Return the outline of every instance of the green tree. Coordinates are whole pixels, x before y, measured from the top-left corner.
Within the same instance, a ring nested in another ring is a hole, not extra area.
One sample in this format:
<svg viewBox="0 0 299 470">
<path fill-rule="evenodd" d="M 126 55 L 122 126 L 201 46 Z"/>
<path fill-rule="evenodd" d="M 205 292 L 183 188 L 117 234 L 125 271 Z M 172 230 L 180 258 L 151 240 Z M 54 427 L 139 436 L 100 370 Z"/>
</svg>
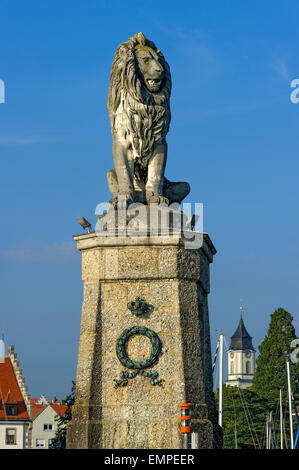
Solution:
<svg viewBox="0 0 299 470">
<path fill-rule="evenodd" d="M 57 424 L 57 429 L 55 435 L 50 444 L 49 448 L 54 449 L 66 449 L 66 428 L 67 424 L 72 418 L 71 412 L 71 408 L 74 403 L 75 393 L 75 385 L 76 385 L 74 381 L 72 381 L 72 387 L 71 394 L 66 397 L 65 402 L 68 407 L 64 414 L 60 416 L 55 416 L 55 420 Z"/>
<path fill-rule="evenodd" d="M 271 319 L 267 334 L 259 347 L 259 355 L 256 362 L 256 370 L 251 389 L 263 397 L 267 398 L 270 402 L 272 409 L 275 409 L 279 401 L 279 389 L 283 389 L 283 399 L 285 403 L 287 396 L 287 386 L 286 361 L 289 360 L 289 355 L 291 351 L 291 341 L 296 338 L 295 328 L 292 324 L 293 319 L 292 315 L 282 308 L 279 308 L 271 314 Z M 297 403 L 299 397 L 296 388 L 297 382 L 299 375 L 299 364 L 295 364 L 290 361 L 291 384 L 293 393 Z"/>
<path fill-rule="evenodd" d="M 248 389 L 241 389 L 237 387 L 223 386 L 223 449 L 233 449 L 237 446 L 238 450 L 248 448 L 254 449 L 265 448 L 265 433 L 266 419 L 269 409 L 269 405 L 268 400 L 261 397 L 256 393 Z M 218 390 L 215 398 L 217 403 L 219 399 Z"/>
</svg>

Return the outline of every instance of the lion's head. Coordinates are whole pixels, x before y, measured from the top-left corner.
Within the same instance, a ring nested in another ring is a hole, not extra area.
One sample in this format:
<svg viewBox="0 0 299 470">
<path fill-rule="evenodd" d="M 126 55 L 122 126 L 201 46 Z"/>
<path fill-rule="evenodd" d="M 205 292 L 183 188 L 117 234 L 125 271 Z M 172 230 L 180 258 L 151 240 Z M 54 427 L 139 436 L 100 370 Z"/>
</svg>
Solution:
<svg viewBox="0 0 299 470">
<path fill-rule="evenodd" d="M 135 54 L 137 61 L 138 66 L 139 78 L 150 92 L 155 93 L 159 92 L 162 85 L 163 80 L 165 71 L 164 70 L 164 65 L 160 58 L 158 53 L 152 48 L 139 43 L 135 48 Z"/>
<path fill-rule="evenodd" d="M 138 33 L 127 41 L 119 45 L 115 53 L 111 71 L 109 92 L 108 97 L 108 107 L 109 111 L 116 111 L 119 104 L 121 90 L 135 98 L 139 103 L 148 104 L 167 105 L 169 101 L 171 90 L 171 78 L 169 66 L 165 60 L 163 55 L 153 42 L 147 39 L 142 33 Z"/>
<path fill-rule="evenodd" d="M 114 56 L 111 72 L 108 99 L 108 106 L 113 137 L 117 137 L 119 127 L 116 116 L 122 114 L 124 118 L 121 124 L 125 139 L 129 134 L 133 142 L 140 142 L 133 145 L 137 160 L 145 164 L 154 143 L 165 137 L 169 129 L 170 117 L 170 109 L 169 102 L 171 90 L 171 78 L 169 66 L 165 60 L 163 55 L 153 42 L 147 39 L 142 33 L 138 33 L 125 42 L 119 45 Z"/>
</svg>

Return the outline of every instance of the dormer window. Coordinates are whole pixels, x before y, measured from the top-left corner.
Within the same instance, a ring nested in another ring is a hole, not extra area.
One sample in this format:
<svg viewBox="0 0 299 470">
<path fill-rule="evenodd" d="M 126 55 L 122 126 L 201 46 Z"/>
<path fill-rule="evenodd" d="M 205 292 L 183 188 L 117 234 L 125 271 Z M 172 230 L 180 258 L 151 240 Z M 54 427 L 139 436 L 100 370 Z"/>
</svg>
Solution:
<svg viewBox="0 0 299 470">
<path fill-rule="evenodd" d="M 17 414 L 17 405 L 15 404 L 6 404 L 5 407 L 6 415 L 9 416 L 16 416 Z"/>
</svg>

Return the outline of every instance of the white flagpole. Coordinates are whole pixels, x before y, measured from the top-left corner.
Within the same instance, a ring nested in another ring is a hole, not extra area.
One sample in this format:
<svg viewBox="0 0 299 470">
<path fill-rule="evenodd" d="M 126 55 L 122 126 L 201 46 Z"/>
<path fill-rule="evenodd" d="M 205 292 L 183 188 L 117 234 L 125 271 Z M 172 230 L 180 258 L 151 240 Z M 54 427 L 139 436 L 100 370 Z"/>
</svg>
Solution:
<svg viewBox="0 0 299 470">
<path fill-rule="evenodd" d="M 220 338 L 219 336 L 220 342 L 219 362 L 219 412 L 218 423 L 222 428 L 222 405 L 223 385 L 223 333 L 220 333 Z"/>
</svg>

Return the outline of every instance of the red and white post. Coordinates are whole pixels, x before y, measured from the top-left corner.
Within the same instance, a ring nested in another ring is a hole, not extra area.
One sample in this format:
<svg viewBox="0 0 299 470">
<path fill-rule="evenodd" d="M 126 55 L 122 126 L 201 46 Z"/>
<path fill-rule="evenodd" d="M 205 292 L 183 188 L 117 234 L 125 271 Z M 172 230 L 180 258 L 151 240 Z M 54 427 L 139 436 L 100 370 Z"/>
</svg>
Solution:
<svg viewBox="0 0 299 470">
<path fill-rule="evenodd" d="M 184 437 L 184 449 L 188 449 L 188 443 L 189 439 L 188 437 L 191 432 L 191 421 L 190 410 L 191 404 L 186 403 L 181 405 L 181 433 L 183 433 Z"/>
</svg>

